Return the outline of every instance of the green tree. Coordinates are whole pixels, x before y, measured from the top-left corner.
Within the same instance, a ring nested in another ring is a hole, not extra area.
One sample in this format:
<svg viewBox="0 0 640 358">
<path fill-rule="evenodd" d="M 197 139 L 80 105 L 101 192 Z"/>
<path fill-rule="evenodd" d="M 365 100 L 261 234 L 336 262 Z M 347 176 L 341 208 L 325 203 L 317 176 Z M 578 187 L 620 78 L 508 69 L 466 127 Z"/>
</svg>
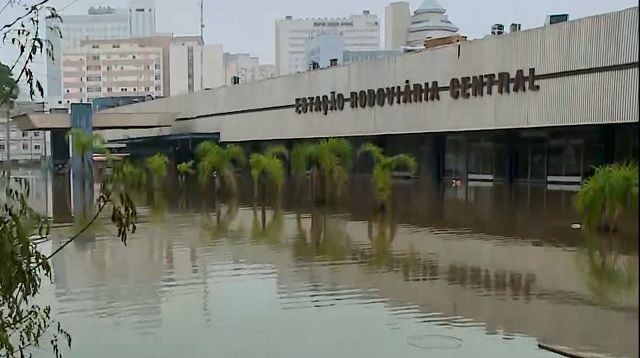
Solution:
<svg viewBox="0 0 640 358">
<path fill-rule="evenodd" d="M 380 148 L 370 143 L 364 143 L 358 152 L 358 157 L 368 153 L 372 158 L 374 162 L 373 176 L 372 180 L 375 187 L 376 194 L 381 203 L 381 207 L 384 209 L 388 203 L 392 193 L 393 171 L 402 168 L 407 170 L 414 175 L 417 168 L 417 164 L 415 158 L 406 154 L 401 154 L 394 156 L 385 156 Z"/>
<path fill-rule="evenodd" d="M 106 177 L 101 186 L 100 194 L 97 201 L 97 211 L 92 219 L 59 247 L 48 256 L 40 252 L 37 243 L 45 239 L 49 229 L 47 219 L 34 212 L 27 204 L 29 188 L 26 180 L 17 178 L 10 180 L 3 176 L 1 182 L 0 198 L 2 203 L 0 207 L 0 308 L 0 356 L 13 358 L 29 356 L 30 351 L 40 346 L 46 335 L 56 357 L 60 357 L 59 345 L 71 345 L 71 337 L 60 325 L 52 319 L 50 306 L 36 303 L 43 279 L 51 280 L 51 267 L 49 263 L 52 258 L 89 229 L 98 217 L 106 208 L 111 207 L 110 219 L 116 226 L 119 238 L 126 244 L 128 234 L 135 231 L 137 216 L 135 206 L 126 192 L 120 190 L 121 186 L 114 184 L 112 176 Z"/>
<path fill-rule="evenodd" d="M 350 143 L 346 140 L 341 138 L 330 138 L 321 140 L 317 143 L 305 143 L 297 144 L 293 149 L 291 153 L 291 165 L 293 173 L 299 183 L 304 182 L 305 178 L 309 175 L 309 184 L 311 195 L 314 201 L 318 203 L 327 203 L 331 186 L 335 185 L 337 191 L 347 181 L 349 171 L 351 166 L 352 150 Z"/>
<path fill-rule="evenodd" d="M 223 147 L 211 141 L 206 141 L 199 144 L 196 148 L 195 152 L 198 165 L 198 175 L 201 186 L 206 187 L 213 176 L 215 183 L 215 191 L 218 192 L 218 182 L 221 177 L 224 184 L 229 193 L 235 195 L 237 186 L 235 175 L 236 169 L 242 168 L 246 163 L 246 157 L 244 152 L 240 146 L 232 144 Z"/>
<path fill-rule="evenodd" d="M 253 153 L 250 157 L 251 174 L 254 185 L 254 202 L 257 203 L 258 199 L 259 187 L 262 183 L 262 190 L 263 198 L 266 194 L 266 183 L 268 182 L 276 188 L 276 197 L 279 204 L 281 195 L 281 191 L 285 176 L 284 165 L 281 158 L 286 158 L 288 153 L 285 147 L 281 145 L 268 147 L 264 153 Z"/>
<path fill-rule="evenodd" d="M 13 107 L 13 104 L 19 94 L 19 87 L 17 81 L 14 79 L 10 68 L 4 64 L 0 63 L 0 108 L 6 107 L 11 108 Z"/>
<path fill-rule="evenodd" d="M 168 168 L 169 160 L 167 156 L 160 153 L 154 155 L 145 159 L 145 163 L 151 174 L 153 182 L 154 190 L 159 190 L 162 188 L 162 184 L 168 172 Z"/>
<path fill-rule="evenodd" d="M 588 230 L 605 231 L 614 231 L 618 229 L 621 215 L 628 210 L 637 209 L 638 197 L 638 165 L 634 163 L 617 163 L 596 168 L 594 175 L 582 184 L 576 198 L 576 206 L 583 220 L 585 226 Z"/>
<path fill-rule="evenodd" d="M 192 175 L 196 173 L 197 172 L 193 169 L 194 163 L 194 161 L 189 161 L 187 162 L 182 162 L 178 164 L 176 168 L 178 172 L 179 176 L 179 181 L 181 185 L 185 185 L 187 177 Z"/>
</svg>

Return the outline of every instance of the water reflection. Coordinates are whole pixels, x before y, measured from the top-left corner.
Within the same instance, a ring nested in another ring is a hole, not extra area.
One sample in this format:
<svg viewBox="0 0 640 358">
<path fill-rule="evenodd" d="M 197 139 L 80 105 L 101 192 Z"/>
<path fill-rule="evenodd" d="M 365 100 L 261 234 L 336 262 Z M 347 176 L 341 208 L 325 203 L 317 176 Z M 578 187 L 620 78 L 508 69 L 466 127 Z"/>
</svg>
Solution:
<svg viewBox="0 0 640 358">
<path fill-rule="evenodd" d="M 143 222 L 126 247 L 101 231 L 93 242 L 72 245 L 54 260 L 55 286 L 53 290 L 56 312 L 74 335 L 74 356 L 171 356 L 188 351 L 193 356 L 271 356 L 285 357 L 312 356 L 433 356 L 547 356 L 536 348 L 536 340 L 619 356 L 638 356 L 638 332 L 637 241 L 627 232 L 616 238 L 584 237 L 582 232 L 568 228 L 576 218 L 569 204 L 562 210 L 563 194 L 523 188 L 462 188 L 432 192 L 411 181 L 396 186 L 389 212 L 377 215 L 373 201 L 356 182 L 350 184 L 348 208 L 336 208 L 295 205 L 293 198 L 283 196 L 282 210 L 251 206 L 251 185 L 246 196 L 223 204 L 193 192 L 183 206 L 177 198 L 167 197 L 162 219 Z M 421 347 L 436 349 L 445 341 L 461 342 L 460 347 L 426 352 Z M 53 249 L 65 235 L 58 233 Z M 90 332 L 103 331 L 99 340 Z"/>
</svg>

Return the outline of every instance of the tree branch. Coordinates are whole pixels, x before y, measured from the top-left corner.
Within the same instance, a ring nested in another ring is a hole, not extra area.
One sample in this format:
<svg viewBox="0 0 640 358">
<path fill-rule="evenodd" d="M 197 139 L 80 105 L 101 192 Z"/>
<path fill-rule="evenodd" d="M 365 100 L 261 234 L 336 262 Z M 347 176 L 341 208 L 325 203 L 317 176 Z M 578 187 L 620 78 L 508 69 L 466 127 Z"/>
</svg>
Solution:
<svg viewBox="0 0 640 358">
<path fill-rule="evenodd" d="M 42 0 L 37 3 L 29 7 L 27 12 L 24 14 L 18 17 L 13 21 L 10 23 L 6 24 L 2 27 L 0 31 L 4 31 L 11 28 L 20 21 L 26 18 L 30 15 L 37 11 L 39 7 L 45 4 L 51 0 Z"/>
</svg>

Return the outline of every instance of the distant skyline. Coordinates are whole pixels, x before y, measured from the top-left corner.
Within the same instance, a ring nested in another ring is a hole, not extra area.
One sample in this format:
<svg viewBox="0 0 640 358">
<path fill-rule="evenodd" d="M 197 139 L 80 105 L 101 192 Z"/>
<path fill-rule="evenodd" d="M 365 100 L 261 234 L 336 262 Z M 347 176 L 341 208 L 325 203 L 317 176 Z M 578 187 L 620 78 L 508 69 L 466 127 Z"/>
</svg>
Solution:
<svg viewBox="0 0 640 358">
<path fill-rule="evenodd" d="M 381 23 L 381 37 L 384 32 L 384 7 L 391 1 L 387 0 L 372 0 L 365 2 L 357 0 L 325 0 L 321 2 L 290 0 L 250 1 L 236 1 L 204 0 L 205 23 L 204 36 L 207 43 L 221 43 L 226 52 L 241 53 L 250 53 L 259 57 L 262 63 L 275 63 L 275 20 L 290 15 L 294 17 L 341 17 L 359 13 L 366 9 L 379 16 Z M 569 13 L 570 20 L 618 10 L 638 5 L 636 0 L 536 0 L 490 0 L 478 1 L 438 0 L 446 9 L 450 20 L 459 27 L 461 32 L 471 38 L 480 38 L 488 33 L 492 24 L 501 22 L 506 27 L 513 22 L 521 23 L 523 29 L 542 26 L 547 15 L 553 13 Z M 199 34 L 199 0 L 155 0 L 157 11 L 157 32 L 181 34 Z M 89 6 L 98 6 L 127 7 L 128 0 L 79 0 L 63 11 L 63 14 L 85 14 Z M 52 0 L 55 6 L 60 9 L 74 0 Z M 410 7 L 413 12 L 423 0 L 410 0 Z"/>
<path fill-rule="evenodd" d="M 381 26 L 381 43 L 384 44 L 384 7 L 391 1 L 387 0 L 370 0 L 366 2 L 355 0 L 325 0 L 321 2 L 300 1 L 296 0 L 240 1 L 204 0 L 205 18 L 204 38 L 207 43 L 222 44 L 225 52 L 238 53 L 249 53 L 260 58 L 261 63 L 275 64 L 275 21 L 289 15 L 295 18 L 314 17 L 343 17 L 369 10 L 380 18 Z M 543 25 L 546 15 L 554 13 L 568 13 L 571 20 L 637 6 L 637 0 L 490 0 L 478 1 L 438 0 L 446 9 L 450 20 L 460 28 L 460 32 L 471 38 L 479 38 L 488 34 L 493 23 L 503 23 L 507 29 L 511 22 L 521 23 L 523 30 Z M 199 0 L 155 0 L 157 11 L 157 32 L 162 33 L 173 33 L 177 35 L 199 35 Z M 86 14 L 90 6 L 128 7 L 128 0 L 51 0 L 51 4 L 58 9 L 64 9 L 60 15 Z M 9 43 L 0 48 L 0 61 L 8 62 L 15 58 L 15 50 Z M 15 9 L 8 9 L 0 14 L 0 21 L 6 23 L 12 20 L 16 14 Z M 41 77 L 46 74 L 42 65 L 44 61 L 38 59 L 39 64 L 34 67 L 36 74 Z M 421 4 L 422 0 L 410 0 L 410 6 L 412 12 Z M 28 4 L 37 0 L 23 0 Z"/>
</svg>

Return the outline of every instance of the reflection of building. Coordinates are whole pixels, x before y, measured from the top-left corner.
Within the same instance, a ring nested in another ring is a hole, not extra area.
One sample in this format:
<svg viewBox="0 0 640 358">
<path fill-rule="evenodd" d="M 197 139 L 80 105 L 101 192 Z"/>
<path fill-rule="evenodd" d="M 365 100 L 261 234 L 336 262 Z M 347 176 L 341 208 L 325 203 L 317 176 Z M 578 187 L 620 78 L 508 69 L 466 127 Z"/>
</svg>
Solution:
<svg viewBox="0 0 640 358">
<path fill-rule="evenodd" d="M 351 50 L 361 50 L 376 49 L 380 47 L 379 18 L 366 10 L 360 15 L 352 15 L 347 18 L 328 18 L 294 19 L 290 16 L 276 22 L 276 64 L 278 76 L 307 70 L 308 65 L 305 61 L 305 45 L 308 40 L 320 32 L 327 31 L 338 33 L 344 40 L 344 48 Z"/>
</svg>

